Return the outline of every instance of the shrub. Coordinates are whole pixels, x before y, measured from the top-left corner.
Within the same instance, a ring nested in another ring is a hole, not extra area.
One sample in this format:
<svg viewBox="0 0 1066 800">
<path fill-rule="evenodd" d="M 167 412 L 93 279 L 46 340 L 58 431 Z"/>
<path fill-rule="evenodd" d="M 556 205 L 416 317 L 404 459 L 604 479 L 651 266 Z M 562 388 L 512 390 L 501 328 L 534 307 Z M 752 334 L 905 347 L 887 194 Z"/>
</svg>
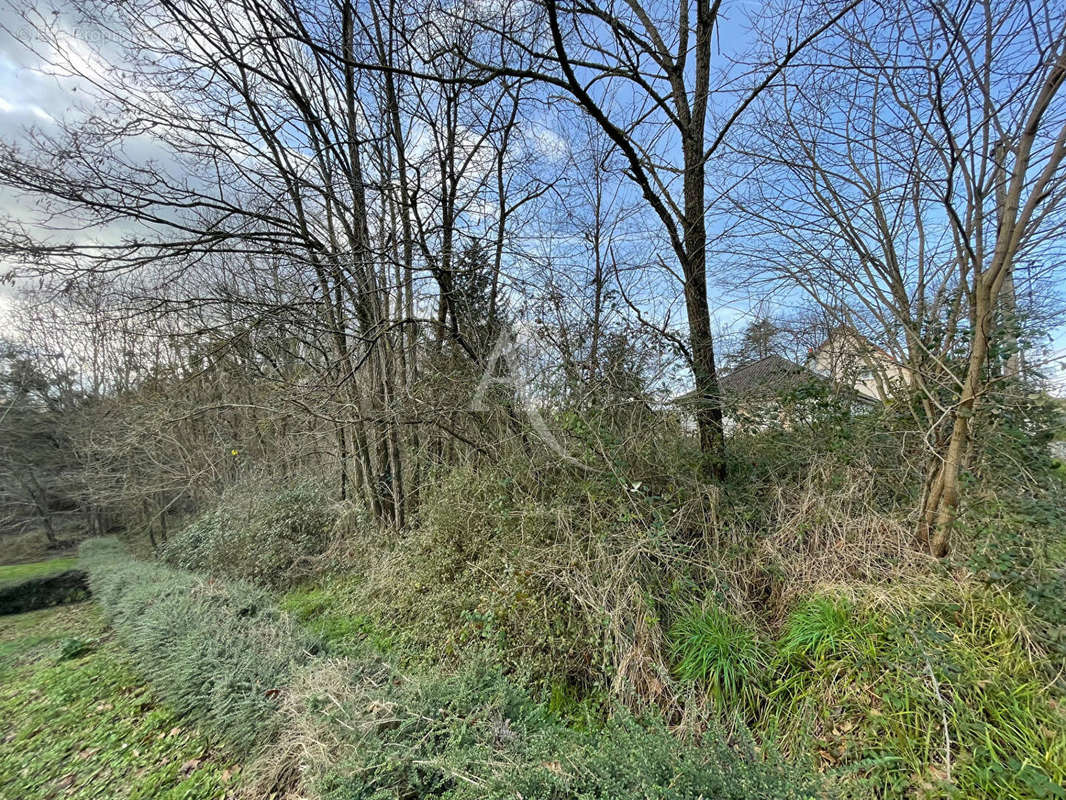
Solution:
<svg viewBox="0 0 1066 800">
<path fill-rule="evenodd" d="M 225 494 L 217 507 L 198 517 L 162 548 L 161 556 L 166 562 L 184 569 L 206 572 L 217 576 L 247 580 L 272 588 L 287 587 L 315 572 L 316 562 L 330 546 L 336 513 L 322 492 L 308 482 L 287 487 L 262 489 L 245 486 Z"/>
<path fill-rule="evenodd" d="M 278 720 L 275 713 L 281 691 L 287 686 L 293 668 L 304 661 L 316 643 L 292 627 L 287 616 L 275 610 L 269 596 L 259 589 L 240 583 L 225 584 L 161 565 L 133 560 L 113 538 L 86 541 L 81 550 L 81 559 L 90 576 L 92 593 L 147 679 L 179 713 L 191 715 L 206 730 L 220 737 L 238 753 L 247 752 L 276 733 Z"/>
<path fill-rule="evenodd" d="M 604 725 L 581 731 L 563 725 L 544 705 L 533 702 L 496 668 L 476 661 L 454 676 L 424 675 L 401 679 L 383 667 L 349 670 L 350 663 L 305 673 L 290 710 L 292 726 L 283 739 L 297 753 L 328 746 L 330 757 L 316 760 L 308 776 L 325 800 L 418 797 L 458 800 L 557 800 L 619 800 L 623 798 L 750 800 L 756 798 L 805 799 L 825 796 L 825 788 L 807 768 L 782 763 L 772 752 L 757 753 L 751 746 L 732 747 L 716 730 L 694 740 L 678 740 L 661 722 L 620 712 Z"/>
</svg>

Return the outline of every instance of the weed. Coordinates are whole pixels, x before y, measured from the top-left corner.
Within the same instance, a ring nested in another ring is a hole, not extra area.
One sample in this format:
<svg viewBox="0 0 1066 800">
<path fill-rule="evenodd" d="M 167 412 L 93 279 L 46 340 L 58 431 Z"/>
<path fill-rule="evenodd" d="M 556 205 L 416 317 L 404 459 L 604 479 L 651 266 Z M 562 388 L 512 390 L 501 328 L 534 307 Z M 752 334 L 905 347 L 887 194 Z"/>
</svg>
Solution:
<svg viewBox="0 0 1066 800">
<path fill-rule="evenodd" d="M 851 603 L 844 597 L 817 596 L 801 604 L 792 612 L 788 619 L 778 645 L 779 654 L 792 662 L 804 658 L 810 663 L 841 655 L 846 647 L 854 646 L 863 640 L 870 632 L 870 626 L 856 619 Z"/>
<path fill-rule="evenodd" d="M 852 589 L 850 597 L 824 596 L 801 605 L 789 618 L 779 643 L 781 677 L 769 697 L 767 725 L 798 750 L 815 749 L 826 766 L 846 766 L 859 779 L 850 789 L 861 794 L 863 785 L 882 787 L 893 796 L 931 795 L 967 798 L 1024 798 L 1061 796 L 1048 789 L 1066 782 L 1066 720 L 1047 695 L 1038 664 L 1039 654 L 1024 627 L 1024 615 L 1005 594 L 965 584 L 929 583 L 886 592 L 872 588 L 865 595 Z"/>
<path fill-rule="evenodd" d="M 713 605 L 693 606 L 675 622 L 669 632 L 670 648 L 677 674 L 682 680 L 699 684 L 705 688 L 716 705 L 723 711 L 738 709 L 747 714 L 753 714 L 760 705 L 763 695 L 763 682 L 769 661 L 763 644 L 758 640 L 753 629 Z"/>
<path fill-rule="evenodd" d="M 59 661 L 74 659 L 82 656 L 91 651 L 94 647 L 94 642 L 85 640 L 78 637 L 70 637 L 62 641 L 60 645 Z"/>
</svg>

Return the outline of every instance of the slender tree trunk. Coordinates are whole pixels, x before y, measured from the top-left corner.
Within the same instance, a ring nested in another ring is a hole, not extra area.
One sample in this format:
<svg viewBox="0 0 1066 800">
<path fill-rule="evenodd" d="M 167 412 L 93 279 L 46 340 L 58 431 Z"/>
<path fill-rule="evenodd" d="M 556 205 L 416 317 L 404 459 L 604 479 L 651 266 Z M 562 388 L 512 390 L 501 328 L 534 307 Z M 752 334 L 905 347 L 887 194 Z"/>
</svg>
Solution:
<svg viewBox="0 0 1066 800">
<path fill-rule="evenodd" d="M 707 476 L 721 481 L 725 474 L 723 418 L 707 295 L 706 269 L 705 174 L 703 163 L 702 140 L 686 140 L 684 188 L 685 217 L 684 244 L 686 257 L 683 262 L 684 292 L 689 328 L 689 337 L 696 398 L 695 414 L 704 468 Z"/>
</svg>

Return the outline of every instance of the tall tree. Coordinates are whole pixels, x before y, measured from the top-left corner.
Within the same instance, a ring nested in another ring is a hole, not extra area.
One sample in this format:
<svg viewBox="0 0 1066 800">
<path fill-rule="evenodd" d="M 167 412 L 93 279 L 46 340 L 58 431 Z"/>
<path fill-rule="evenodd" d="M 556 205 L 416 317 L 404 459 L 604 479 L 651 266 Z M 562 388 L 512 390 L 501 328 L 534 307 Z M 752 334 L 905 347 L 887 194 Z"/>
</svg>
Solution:
<svg viewBox="0 0 1066 800">
<path fill-rule="evenodd" d="M 742 113 L 787 65 L 826 29 L 847 15 L 856 3 L 845 3 L 798 40 L 789 38 L 783 52 L 762 67 L 718 125 L 712 125 L 712 100 L 719 88 L 714 79 L 714 41 L 719 25 L 720 1 L 692 0 L 657 5 L 633 0 L 612 0 L 602 3 L 579 0 L 543 0 L 526 14 L 510 6 L 503 19 L 527 17 L 510 28 L 499 22 L 481 23 L 491 34 L 506 37 L 511 44 L 506 63 L 477 62 L 490 73 L 532 78 L 562 89 L 600 126 L 625 160 L 626 172 L 666 235 L 676 268 L 662 264 L 680 282 L 687 316 L 688 336 L 681 348 L 695 382 L 695 414 L 706 472 L 721 479 L 725 470 L 722 412 L 708 293 L 707 166 Z"/>
<path fill-rule="evenodd" d="M 1052 7 L 1015 0 L 951 3 L 910 0 L 893 6 L 869 4 L 848 24 L 840 24 L 776 90 L 752 128 L 746 155 L 761 167 L 761 178 L 737 205 L 753 224 L 743 231 L 759 244 L 746 254 L 757 272 L 807 293 L 843 322 L 877 331 L 878 344 L 896 360 L 906 380 L 886 389 L 917 395 L 916 419 L 929 446 L 930 460 L 918 531 L 934 555 L 946 555 L 960 500 L 960 473 L 971 442 L 971 421 L 981 397 L 993 387 L 988 355 L 1014 335 L 1001 322 L 1017 265 L 1023 261 L 1046 270 L 1058 267 L 1066 190 L 1063 162 L 1066 157 L 1066 18 Z"/>
</svg>

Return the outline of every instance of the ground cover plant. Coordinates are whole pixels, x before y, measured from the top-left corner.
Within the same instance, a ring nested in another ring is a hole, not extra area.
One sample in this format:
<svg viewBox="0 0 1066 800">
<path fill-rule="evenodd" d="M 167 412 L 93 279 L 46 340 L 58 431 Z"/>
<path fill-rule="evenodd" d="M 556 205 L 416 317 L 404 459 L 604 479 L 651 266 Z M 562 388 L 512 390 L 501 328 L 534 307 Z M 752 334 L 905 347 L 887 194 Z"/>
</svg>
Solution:
<svg viewBox="0 0 1066 800">
<path fill-rule="evenodd" d="M 295 629 L 274 607 L 271 596 L 246 584 L 219 582 L 159 564 L 132 559 L 116 539 L 91 540 L 82 546 L 81 562 L 89 574 L 93 595 L 139 669 L 153 682 L 162 698 L 178 713 L 188 716 L 239 754 L 250 753 L 275 734 L 277 701 L 294 667 L 307 659 L 317 642 Z"/>
<path fill-rule="evenodd" d="M 236 782 L 237 767 L 185 720 L 157 702 L 94 606 L 83 604 L 0 618 L 0 797 L 15 798 L 65 797 L 74 800 L 217 800 Z"/>
<path fill-rule="evenodd" d="M 330 800 L 405 797 L 462 800 L 514 798 L 647 798 L 669 800 L 772 798 L 804 800 L 831 797 L 831 789 L 807 764 L 787 763 L 770 750 L 758 750 L 751 741 L 731 741 L 718 729 L 680 738 L 654 717 L 637 718 L 623 711 L 596 725 L 575 728 L 484 658 L 473 658 L 462 668 L 442 675 L 439 671 L 403 672 L 364 653 L 362 657 L 316 663 L 298 675 L 283 710 L 287 723 L 275 747 L 268 750 L 253 769 L 252 791 L 262 793 L 279 789 L 298 774 L 305 792 Z"/>
<path fill-rule="evenodd" d="M 264 485 L 254 482 L 235 487 L 223 495 L 214 507 L 194 519 L 163 546 L 160 553 L 162 560 L 181 568 L 247 581 L 274 588 L 284 587 L 321 569 L 320 560 L 331 541 L 336 515 L 327 496 L 311 481 L 289 485 Z"/>
</svg>

